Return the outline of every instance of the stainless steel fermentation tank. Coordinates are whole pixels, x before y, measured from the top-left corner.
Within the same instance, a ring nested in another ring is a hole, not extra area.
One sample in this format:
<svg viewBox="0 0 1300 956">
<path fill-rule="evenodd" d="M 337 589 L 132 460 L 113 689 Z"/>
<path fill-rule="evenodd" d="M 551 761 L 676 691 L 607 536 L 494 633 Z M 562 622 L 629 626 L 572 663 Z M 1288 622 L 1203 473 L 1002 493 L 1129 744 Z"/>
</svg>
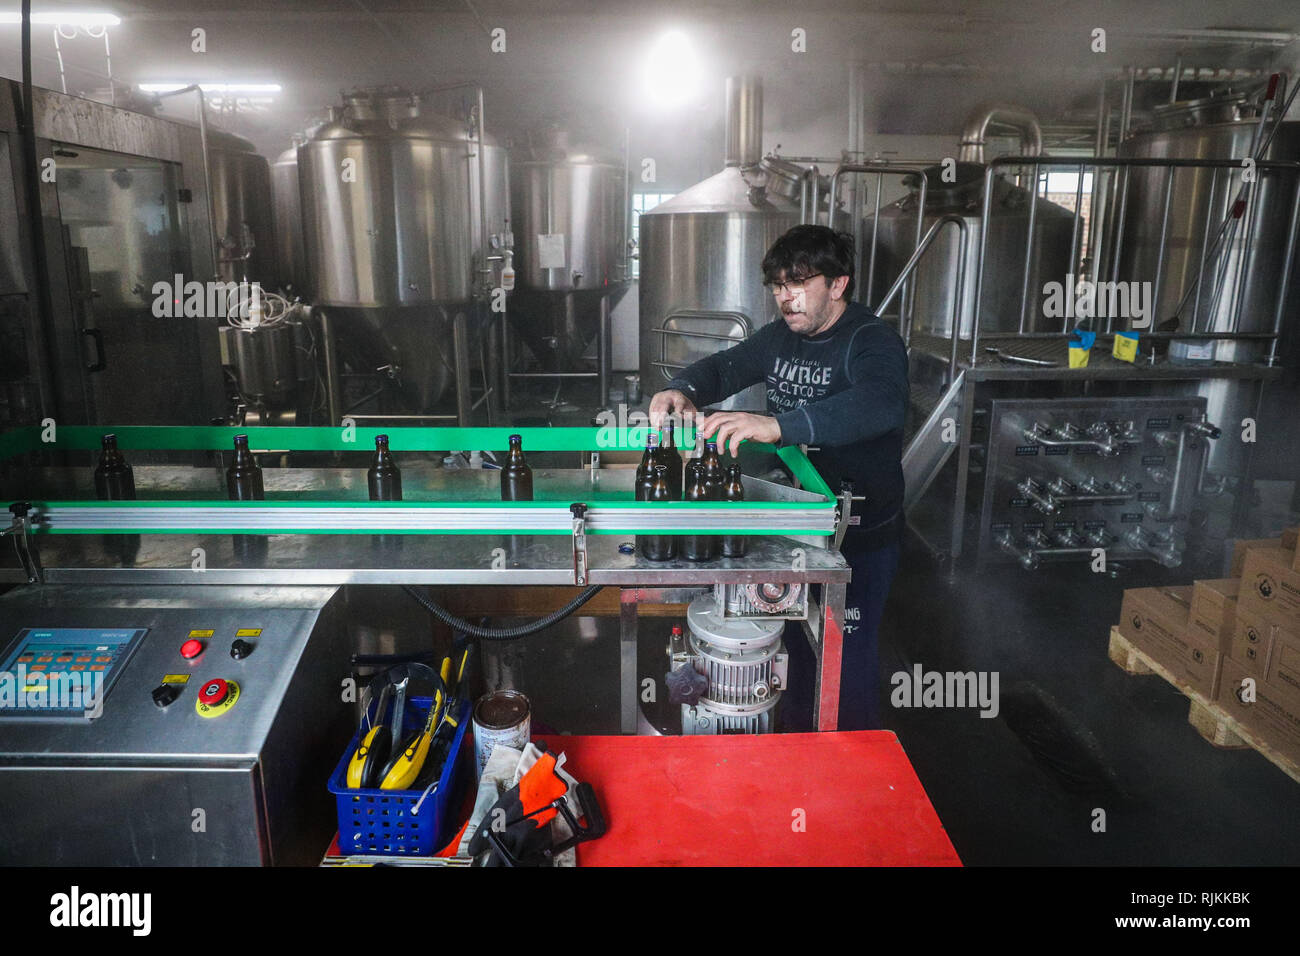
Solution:
<svg viewBox="0 0 1300 956">
<path fill-rule="evenodd" d="M 761 165 L 762 87 L 756 78 L 730 78 L 727 82 L 727 144 L 724 170 L 640 216 L 640 374 L 647 396 L 662 388 L 677 371 L 708 355 L 743 341 L 764 325 L 781 319 L 773 297 L 762 284 L 760 266 L 763 256 L 779 236 L 799 222 L 799 206 L 765 187 L 769 176 Z M 719 404 L 719 408 L 757 410 L 766 408 L 762 385 L 756 385 Z"/>
<path fill-rule="evenodd" d="M 997 125 L 1018 129 L 1022 156 L 1041 154 L 1041 131 L 1035 116 L 1024 108 L 1007 104 L 980 104 L 967 117 L 960 140 L 957 163 L 927 168 L 923 234 L 945 216 L 960 216 L 969 227 L 963 236 L 957 228 L 943 228 L 916 267 L 911 311 L 913 332 L 951 337 L 955 314 L 959 315 L 959 336 L 970 337 L 976 310 L 976 268 L 979 263 L 986 139 L 990 126 Z M 980 311 L 982 331 L 1059 331 L 1059 320 L 1044 318 L 1040 295 L 1045 281 L 1066 282 L 1070 259 L 1072 224 L 1071 212 L 1001 177 L 994 184 L 984 257 L 985 280 Z M 920 201 L 919 176 L 905 178 L 910 193 L 864 221 L 863 238 L 876 235 L 873 299 L 893 283 L 915 248 L 917 207 Z M 965 281 L 959 311 L 954 308 L 959 264 L 965 261 Z M 1024 284 L 1027 248 L 1031 250 L 1028 283 Z M 869 258 L 873 251 L 869 245 L 864 254 Z"/>
<path fill-rule="evenodd" d="M 512 325 L 548 371 L 563 371 L 577 363 L 599 328 L 602 298 L 619 296 L 626 288 L 627 276 L 625 168 L 622 163 L 595 151 L 570 144 L 566 132 L 551 127 L 540 141 L 517 153 L 511 165 L 513 228 L 516 239 L 516 292 L 507 311 Z"/>
<path fill-rule="evenodd" d="M 1156 325 L 1178 314 L 1181 331 L 1264 333 L 1273 331 L 1284 266 L 1289 217 L 1297 183 L 1290 172 L 1258 173 L 1247 208 L 1219 255 L 1207 267 L 1198 291 L 1193 287 L 1220 224 L 1230 216 L 1241 184 L 1241 174 L 1224 170 L 1179 169 L 1168 193 L 1169 211 L 1165 218 L 1166 189 L 1172 171 L 1162 168 L 1132 169 L 1128 173 L 1127 197 L 1115 194 L 1113 210 L 1123 204 L 1123 231 L 1117 261 L 1108 256 L 1103 268 L 1114 266 L 1116 280 L 1153 282 Z M 1252 155 L 1259 114 L 1242 96 L 1174 103 L 1156 109 L 1151 127 L 1135 133 L 1117 147 L 1120 158 L 1159 159 L 1243 159 Z M 1255 415 L 1257 388 L 1254 382 L 1218 379 L 1198 383 L 1195 393 L 1206 398 L 1208 419 L 1238 428 L 1243 418 Z M 1208 468 L 1218 474 L 1238 474 L 1245 468 L 1246 444 L 1225 441 L 1212 444 Z M 1300 122 L 1282 122 L 1262 160 L 1300 160 Z M 1213 355 L 1220 362 L 1251 363 L 1266 359 L 1268 342 L 1220 341 Z M 1165 262 L 1158 262 L 1163 228 L 1167 220 Z M 1178 307 L 1190 290 L 1190 297 L 1180 313 Z"/>
<path fill-rule="evenodd" d="M 983 163 L 957 163 L 954 182 L 944 182 L 944 166 L 927 168 L 923 232 L 945 216 L 957 215 L 970 226 L 963 236 L 957 228 L 943 228 L 916 267 L 912 331 L 951 337 L 959 262 L 966 261 L 965 280 L 959 314 L 961 337 L 970 337 L 975 311 L 975 266 L 979 259 L 984 173 Z M 1030 231 L 1031 193 L 1002 178 L 995 179 L 984 264 L 985 282 L 982 294 L 981 331 L 1017 331 L 1021 329 L 1022 280 Z M 1043 198 L 1033 199 L 1033 250 L 1024 316 L 1024 331 L 1060 331 L 1060 319 L 1045 319 L 1039 295 L 1045 281 L 1067 282 L 1073 220 L 1069 211 Z M 919 176 L 905 178 L 910 194 L 881 210 L 877 224 L 868 216 L 863 232 L 867 237 L 876 229 L 877 243 L 874 294 L 879 295 L 893 283 L 915 247 Z"/>
<path fill-rule="evenodd" d="M 273 290 L 280 284 L 270 165 L 250 141 L 232 133 L 213 129 L 209 131 L 209 157 L 213 194 L 214 229 L 219 248 L 218 257 L 219 273 L 225 281 L 258 281 L 264 289 Z"/>
<path fill-rule="evenodd" d="M 416 413 L 432 410 L 454 377 L 453 362 L 443 351 L 452 338 L 452 316 L 466 310 L 482 288 L 478 280 L 484 267 L 477 253 L 483 243 L 476 133 L 467 124 L 423 110 L 418 97 L 399 90 L 352 92 L 297 152 L 307 280 L 315 303 L 327 308 L 341 344 L 363 367 L 389 367 Z M 484 144 L 486 222 L 490 234 L 504 233 L 509 216 L 507 154 L 489 135 Z"/>
<path fill-rule="evenodd" d="M 304 246 L 298 168 L 298 150 L 305 140 L 295 135 L 293 145 L 279 154 L 272 164 L 270 173 L 275 224 L 275 232 L 281 284 L 300 294 L 310 294 L 307 278 L 308 273 Z"/>
</svg>

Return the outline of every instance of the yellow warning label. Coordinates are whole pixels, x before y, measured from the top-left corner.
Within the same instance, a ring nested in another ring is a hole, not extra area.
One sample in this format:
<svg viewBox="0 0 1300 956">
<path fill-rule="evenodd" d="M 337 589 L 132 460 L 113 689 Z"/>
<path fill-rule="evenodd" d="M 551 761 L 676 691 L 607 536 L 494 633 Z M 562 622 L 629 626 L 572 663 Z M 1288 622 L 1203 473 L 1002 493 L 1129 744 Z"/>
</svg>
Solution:
<svg viewBox="0 0 1300 956">
<path fill-rule="evenodd" d="M 163 677 L 162 682 L 164 684 L 187 684 L 191 676 L 187 674 L 168 674 Z"/>
<path fill-rule="evenodd" d="M 214 630 L 210 629 L 202 630 L 195 629 L 190 631 L 188 636 L 191 638 L 211 638 L 214 634 Z"/>
<path fill-rule="evenodd" d="M 236 637 L 258 637 L 262 632 L 262 628 L 243 628 L 236 631 Z"/>
</svg>

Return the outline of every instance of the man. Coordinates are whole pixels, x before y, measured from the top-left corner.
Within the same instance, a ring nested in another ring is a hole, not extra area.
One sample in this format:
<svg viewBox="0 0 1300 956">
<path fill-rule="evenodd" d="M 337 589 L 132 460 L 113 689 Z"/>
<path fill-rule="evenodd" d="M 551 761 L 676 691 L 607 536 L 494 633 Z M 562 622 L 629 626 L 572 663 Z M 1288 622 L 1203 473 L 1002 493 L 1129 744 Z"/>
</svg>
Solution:
<svg viewBox="0 0 1300 956">
<path fill-rule="evenodd" d="M 702 418 L 701 432 L 735 455 L 744 439 L 782 445 L 805 444 L 818 448 L 809 457 L 833 491 L 846 479 L 865 500 L 853 508 L 861 523 L 848 529 L 841 549 L 853 572 L 848 588 L 839 726 L 843 729 L 873 729 L 881 726 L 877 632 L 884 605 L 898 562 L 903 519 L 902 433 L 909 392 L 906 349 L 896 331 L 852 299 L 854 263 L 851 239 L 823 226 L 800 225 L 781 236 L 763 258 L 762 273 L 781 310 L 783 322 L 768 323 L 742 343 L 693 363 L 651 399 L 650 416 L 655 427 L 668 415 L 695 415 L 698 408 L 720 401 L 757 382 L 765 382 L 768 415 L 720 411 Z M 783 710 L 788 727 L 807 730 L 811 711 L 811 676 L 815 662 L 803 639 L 786 642 L 791 656 L 791 684 Z"/>
</svg>

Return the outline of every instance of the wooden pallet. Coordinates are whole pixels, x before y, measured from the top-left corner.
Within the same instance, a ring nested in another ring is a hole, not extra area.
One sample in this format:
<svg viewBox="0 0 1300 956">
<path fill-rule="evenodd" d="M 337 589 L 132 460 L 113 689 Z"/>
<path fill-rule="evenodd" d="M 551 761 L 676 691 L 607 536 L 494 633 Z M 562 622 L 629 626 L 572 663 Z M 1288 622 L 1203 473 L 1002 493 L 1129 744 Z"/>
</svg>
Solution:
<svg viewBox="0 0 1300 956">
<path fill-rule="evenodd" d="M 1121 635 L 1118 627 L 1111 627 L 1108 653 L 1110 658 L 1127 673 L 1139 675 L 1156 674 L 1175 687 L 1189 699 L 1189 723 L 1211 744 L 1222 749 L 1254 749 L 1295 781 L 1300 782 L 1300 764 L 1280 753 L 1256 732 L 1244 726 L 1200 692 L 1176 677 L 1166 668 L 1146 654 Z"/>
</svg>

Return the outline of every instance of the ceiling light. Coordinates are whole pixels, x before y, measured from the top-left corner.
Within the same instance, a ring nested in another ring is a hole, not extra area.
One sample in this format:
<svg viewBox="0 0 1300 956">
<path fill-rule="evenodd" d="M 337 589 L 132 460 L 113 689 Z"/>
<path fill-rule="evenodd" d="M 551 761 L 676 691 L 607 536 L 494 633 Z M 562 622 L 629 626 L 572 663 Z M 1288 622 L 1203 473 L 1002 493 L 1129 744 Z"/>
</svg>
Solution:
<svg viewBox="0 0 1300 956">
<path fill-rule="evenodd" d="M 281 84 L 271 83 L 198 83 L 204 93 L 249 94 L 273 94 L 280 93 L 282 89 Z M 168 93 L 183 89 L 194 84 L 181 82 L 172 83 L 143 83 L 137 85 L 142 92 L 155 93 Z"/>
<path fill-rule="evenodd" d="M 699 86 L 699 66 L 697 56 L 687 36 L 680 31 L 670 31 L 657 39 L 649 50 L 644 69 L 646 92 L 651 101 L 662 107 L 682 106 L 694 96 Z"/>
</svg>

